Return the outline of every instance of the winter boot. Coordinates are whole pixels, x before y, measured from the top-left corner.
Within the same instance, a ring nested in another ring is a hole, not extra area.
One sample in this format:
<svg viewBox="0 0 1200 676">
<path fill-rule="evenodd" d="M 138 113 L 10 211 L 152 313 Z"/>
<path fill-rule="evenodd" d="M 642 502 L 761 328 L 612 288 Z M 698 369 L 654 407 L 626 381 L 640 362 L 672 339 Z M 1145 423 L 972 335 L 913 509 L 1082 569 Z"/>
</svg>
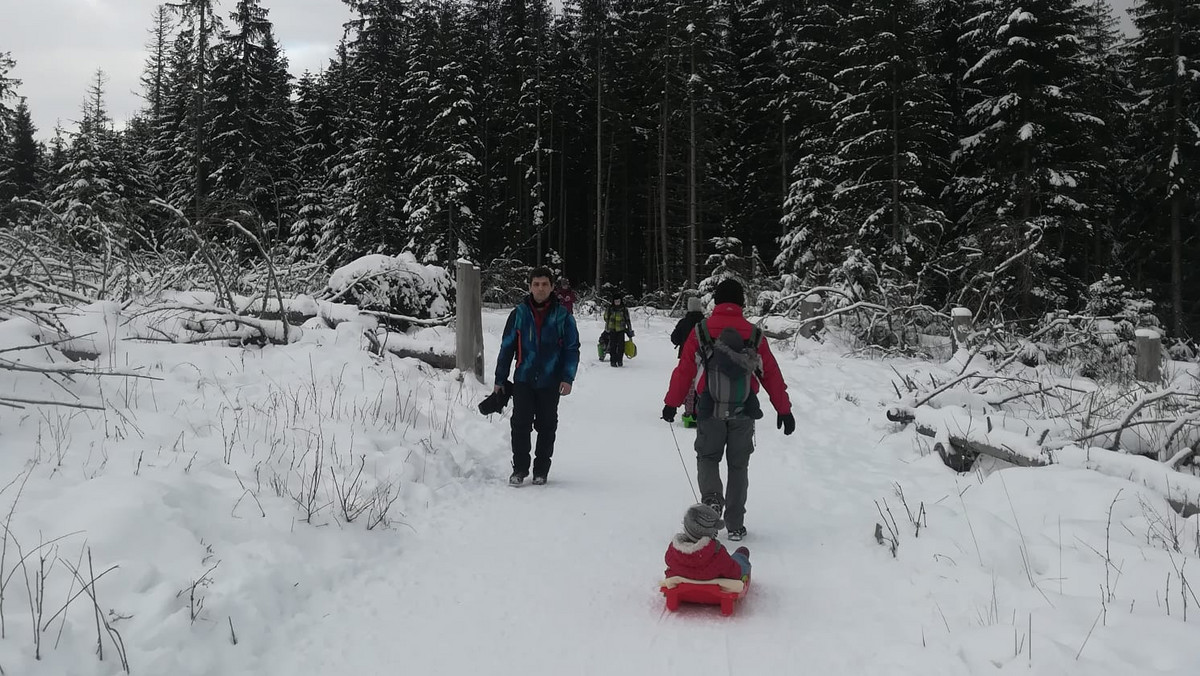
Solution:
<svg viewBox="0 0 1200 676">
<path fill-rule="evenodd" d="M 732 541 L 741 541 L 746 537 L 747 531 L 745 527 L 743 527 L 728 530 L 728 539 Z"/>
<path fill-rule="evenodd" d="M 516 487 L 521 486 L 528 474 L 524 473 L 514 472 L 510 477 L 509 481 L 509 485 Z"/>
<path fill-rule="evenodd" d="M 711 508 L 716 512 L 718 518 L 722 517 L 724 504 L 723 503 L 723 499 L 719 496 L 709 495 L 711 496 L 706 496 L 702 499 L 702 503 Z"/>
<path fill-rule="evenodd" d="M 539 476 L 540 475 L 535 475 L 532 480 L 532 485 L 545 485 L 547 481 L 547 476 L 543 475 Z"/>
</svg>

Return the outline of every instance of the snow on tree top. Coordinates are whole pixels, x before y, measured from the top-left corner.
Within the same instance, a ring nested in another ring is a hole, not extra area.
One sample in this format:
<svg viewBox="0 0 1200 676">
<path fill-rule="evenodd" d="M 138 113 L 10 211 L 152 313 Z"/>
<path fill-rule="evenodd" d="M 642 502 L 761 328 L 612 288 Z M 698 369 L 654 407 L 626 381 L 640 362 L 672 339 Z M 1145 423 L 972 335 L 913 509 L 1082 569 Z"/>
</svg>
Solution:
<svg viewBox="0 0 1200 676">
<path fill-rule="evenodd" d="M 972 312 L 969 308 L 961 307 L 956 307 L 951 310 L 951 315 L 957 317 L 961 316 L 970 317 L 972 316 Z"/>
<path fill-rule="evenodd" d="M 1156 340 L 1160 339 L 1160 333 L 1152 329 L 1140 328 L 1135 331 L 1135 336 L 1139 338 L 1146 338 L 1152 340 Z"/>
</svg>

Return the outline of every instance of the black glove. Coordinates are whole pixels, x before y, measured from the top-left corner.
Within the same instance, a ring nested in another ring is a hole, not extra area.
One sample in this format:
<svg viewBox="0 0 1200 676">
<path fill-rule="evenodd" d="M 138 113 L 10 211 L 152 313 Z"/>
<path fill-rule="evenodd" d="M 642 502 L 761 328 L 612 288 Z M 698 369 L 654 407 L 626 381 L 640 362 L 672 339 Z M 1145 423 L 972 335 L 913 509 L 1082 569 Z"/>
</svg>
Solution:
<svg viewBox="0 0 1200 676">
<path fill-rule="evenodd" d="M 661 418 L 668 422 L 673 422 L 677 411 L 677 407 L 667 405 L 663 406 Z"/>
<path fill-rule="evenodd" d="M 777 422 L 777 428 L 783 428 L 785 436 L 793 433 L 795 429 L 795 421 L 794 416 L 790 413 L 778 415 Z"/>
<path fill-rule="evenodd" d="M 633 338 L 634 336 L 635 335 L 633 330 L 631 329 L 627 331 L 628 337 Z"/>
</svg>

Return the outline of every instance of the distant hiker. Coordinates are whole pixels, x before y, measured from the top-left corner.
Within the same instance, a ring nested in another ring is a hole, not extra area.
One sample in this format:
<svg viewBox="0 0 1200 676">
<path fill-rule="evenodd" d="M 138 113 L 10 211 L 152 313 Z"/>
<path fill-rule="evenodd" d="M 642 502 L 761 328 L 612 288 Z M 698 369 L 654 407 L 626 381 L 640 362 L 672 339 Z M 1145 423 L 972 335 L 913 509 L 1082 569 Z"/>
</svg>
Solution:
<svg viewBox="0 0 1200 676">
<path fill-rule="evenodd" d="M 634 337 L 629 311 L 625 306 L 621 295 L 616 295 L 612 298 L 610 307 L 604 312 L 605 331 L 603 335 L 607 335 L 608 343 L 607 350 L 609 354 L 611 366 L 617 367 L 623 366 L 626 337 L 630 338 Z"/>
<path fill-rule="evenodd" d="M 704 316 L 702 302 L 699 297 L 692 297 L 688 298 L 687 305 L 688 311 L 679 321 L 670 335 L 671 342 L 677 347 L 677 356 L 681 355 L 683 346 L 696 324 L 703 320 Z M 696 390 L 694 385 L 689 389 L 683 405 L 684 411 L 681 419 L 685 428 L 696 427 L 695 414 Z"/>
<path fill-rule="evenodd" d="M 682 355 L 682 348 L 688 336 L 694 328 L 704 317 L 702 300 L 698 297 L 690 297 L 687 302 L 687 312 L 677 323 L 671 334 L 670 339 L 673 345 L 677 346 L 677 356 Z"/>
<path fill-rule="evenodd" d="M 683 530 L 674 536 L 665 553 L 666 577 L 676 576 L 701 581 L 723 578 L 746 580 L 750 574 L 749 550 L 745 547 L 740 547 L 731 555 L 716 538 L 718 532 L 725 524 L 713 508 L 704 504 L 695 504 L 688 509 L 683 518 Z"/>
<path fill-rule="evenodd" d="M 516 362 L 511 389 L 513 408 L 511 423 L 512 469 L 509 485 L 521 486 L 530 471 L 531 434 L 534 428 L 537 432 L 536 450 L 532 468 L 534 485 L 546 484 L 554 448 L 558 418 L 559 398 L 571 394 L 579 360 L 579 337 L 574 317 L 559 304 L 553 293 L 552 271 L 539 266 L 529 273 L 529 294 L 509 315 L 502 337 L 495 373 L 495 392 L 503 392 L 514 357 Z"/>
<path fill-rule="evenodd" d="M 748 484 L 748 464 L 754 448 L 755 421 L 764 415 L 756 394 L 761 383 L 777 413 L 777 426 L 788 436 L 796 429 L 786 385 L 777 363 L 760 331 L 743 317 L 744 291 L 738 282 L 727 278 L 715 288 L 713 298 L 715 305 L 711 317 L 698 323 L 685 342 L 665 397 L 662 418 L 671 423 L 696 377 L 699 366 L 703 366 L 703 373 L 697 384 L 696 418 L 697 436 L 694 447 L 697 454 L 697 479 L 702 501 L 724 515 L 730 540 L 741 540 L 746 534 L 744 521 Z M 728 466 L 728 488 L 723 490 L 719 466 L 724 455 Z"/>
<path fill-rule="evenodd" d="M 559 303 L 569 313 L 573 315 L 573 307 L 577 300 L 577 295 L 570 286 L 569 278 L 563 277 L 558 280 L 557 287 L 555 293 Z"/>
</svg>

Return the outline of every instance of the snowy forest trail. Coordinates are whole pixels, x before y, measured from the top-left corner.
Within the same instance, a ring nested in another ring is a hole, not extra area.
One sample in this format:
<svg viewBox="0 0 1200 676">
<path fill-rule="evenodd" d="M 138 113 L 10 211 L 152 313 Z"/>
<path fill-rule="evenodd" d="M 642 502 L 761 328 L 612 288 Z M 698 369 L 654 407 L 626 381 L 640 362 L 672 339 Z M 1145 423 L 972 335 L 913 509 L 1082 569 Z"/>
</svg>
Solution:
<svg viewBox="0 0 1200 676">
<path fill-rule="evenodd" d="M 507 467 L 498 467 L 492 480 L 454 503 L 431 510 L 398 547 L 394 560 L 356 562 L 312 600 L 313 608 L 275 631 L 279 650 L 265 653 L 260 673 L 378 673 L 376 665 L 393 664 L 406 673 L 683 674 L 713 668 L 730 673 L 789 673 L 802 663 L 813 673 L 863 673 L 912 661 L 931 674 L 930 653 L 920 653 L 921 627 L 904 621 L 921 590 L 884 574 L 893 559 L 869 537 L 875 519 L 873 500 L 889 491 L 889 479 L 878 471 L 880 431 L 871 425 L 846 426 L 843 408 L 818 404 L 836 400 L 827 378 L 793 361 L 784 363 L 799 426 L 791 438 L 776 430 L 773 410 L 758 425 L 747 522 L 755 582 L 734 618 L 722 618 L 714 607 L 688 607 L 667 615 L 656 585 L 662 574 L 664 550 L 693 494 L 693 432 L 675 426 L 683 463 L 667 424 L 657 418 L 675 355 L 663 325 L 649 327 L 638 334 L 639 355 L 619 370 L 596 360 L 594 341 L 599 324 L 583 321 L 583 359 L 575 392 L 563 400 L 555 461 L 548 486 L 504 486 Z M 837 364 L 837 381 L 859 389 L 848 398 L 869 396 L 885 384 L 872 377 L 875 367 L 854 375 Z M 864 578 L 840 561 L 874 561 L 879 570 Z M 948 657 L 932 673 L 962 673 L 961 663 Z M 507 415 L 496 431 L 507 432 Z"/>
</svg>

